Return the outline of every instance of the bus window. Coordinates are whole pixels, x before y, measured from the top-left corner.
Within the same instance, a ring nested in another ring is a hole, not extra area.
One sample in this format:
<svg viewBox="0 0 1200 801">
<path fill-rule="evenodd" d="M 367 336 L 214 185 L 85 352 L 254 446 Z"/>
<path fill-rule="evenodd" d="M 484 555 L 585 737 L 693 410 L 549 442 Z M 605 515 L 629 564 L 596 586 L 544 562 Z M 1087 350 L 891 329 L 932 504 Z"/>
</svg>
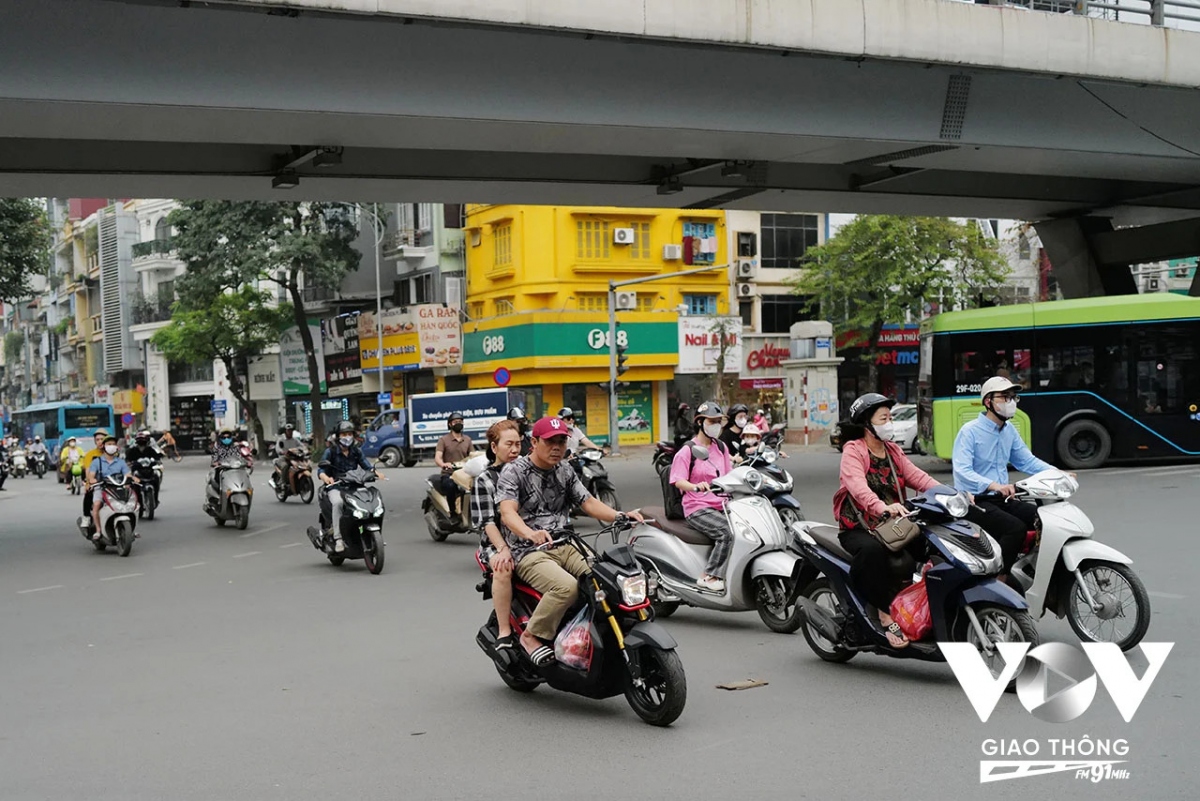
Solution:
<svg viewBox="0 0 1200 801">
<path fill-rule="evenodd" d="M 1140 331 L 1136 365 L 1137 387 L 1137 412 L 1147 415 L 1188 413 L 1191 405 L 1200 402 L 1200 359 L 1195 338 L 1197 333 L 1181 327 L 1164 327 L 1156 330 L 1152 328 Z"/>
<path fill-rule="evenodd" d="M 1096 326 L 1083 329 L 1045 329 L 1038 332 L 1038 357 L 1037 390 L 1050 392 L 1085 391 L 1095 393 L 1121 408 L 1128 407 L 1128 349 L 1125 327 L 1107 326 Z"/>
<path fill-rule="evenodd" d="M 954 376 L 953 395 L 977 395 L 986 380 L 994 376 L 1001 376 L 1028 388 L 1032 375 L 1032 351 L 1028 346 L 1029 332 L 998 332 L 989 334 L 972 333 L 952 336 L 951 356 Z M 997 340 L 1003 344 L 997 347 Z"/>
</svg>

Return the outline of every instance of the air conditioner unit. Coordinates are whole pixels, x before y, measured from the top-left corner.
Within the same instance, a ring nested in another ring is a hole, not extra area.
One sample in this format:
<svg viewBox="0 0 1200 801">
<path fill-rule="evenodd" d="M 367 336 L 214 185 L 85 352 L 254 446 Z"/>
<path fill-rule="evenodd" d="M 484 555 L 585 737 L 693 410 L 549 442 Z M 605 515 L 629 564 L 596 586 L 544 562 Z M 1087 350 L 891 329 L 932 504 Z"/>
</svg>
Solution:
<svg viewBox="0 0 1200 801">
<path fill-rule="evenodd" d="M 625 311 L 636 310 L 637 306 L 637 292 L 616 292 L 616 309 Z"/>
<path fill-rule="evenodd" d="M 683 253 L 682 245 L 678 244 L 668 244 L 663 246 L 663 259 L 667 261 L 681 260 Z"/>
<path fill-rule="evenodd" d="M 616 244 L 630 245 L 634 243 L 635 239 L 635 231 L 631 228 L 613 228 L 613 242 Z"/>
<path fill-rule="evenodd" d="M 754 285 L 746 283 L 737 285 L 737 294 L 738 298 L 753 298 L 756 294 Z"/>
<path fill-rule="evenodd" d="M 736 269 L 737 279 L 740 281 L 747 281 L 755 279 L 757 275 L 757 266 L 753 261 L 743 260 L 737 263 Z"/>
</svg>

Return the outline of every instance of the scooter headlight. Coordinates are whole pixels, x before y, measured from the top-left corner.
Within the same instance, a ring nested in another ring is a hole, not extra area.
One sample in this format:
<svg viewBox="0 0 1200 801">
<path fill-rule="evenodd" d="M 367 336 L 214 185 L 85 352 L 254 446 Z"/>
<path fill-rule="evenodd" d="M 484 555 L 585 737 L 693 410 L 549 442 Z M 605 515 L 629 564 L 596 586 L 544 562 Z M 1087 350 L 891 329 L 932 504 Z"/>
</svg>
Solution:
<svg viewBox="0 0 1200 801">
<path fill-rule="evenodd" d="M 1064 475 L 1063 477 L 1055 481 L 1052 486 L 1054 492 L 1057 497 L 1064 500 L 1072 496 L 1078 488 L 1077 482 L 1069 476 Z"/>
<path fill-rule="evenodd" d="M 747 470 L 743 478 L 744 482 L 751 491 L 756 493 L 760 491 L 764 483 L 763 475 L 756 470 Z"/>
<path fill-rule="evenodd" d="M 961 493 L 957 493 L 952 495 L 941 495 L 935 496 L 938 502 L 952 517 L 959 518 L 965 517 L 969 509 L 969 504 L 965 496 Z"/>
<path fill-rule="evenodd" d="M 622 604 L 628 607 L 634 607 L 643 604 L 647 598 L 647 579 L 644 572 L 634 575 L 621 575 L 618 579 L 618 585 L 620 589 L 622 598 Z"/>
</svg>

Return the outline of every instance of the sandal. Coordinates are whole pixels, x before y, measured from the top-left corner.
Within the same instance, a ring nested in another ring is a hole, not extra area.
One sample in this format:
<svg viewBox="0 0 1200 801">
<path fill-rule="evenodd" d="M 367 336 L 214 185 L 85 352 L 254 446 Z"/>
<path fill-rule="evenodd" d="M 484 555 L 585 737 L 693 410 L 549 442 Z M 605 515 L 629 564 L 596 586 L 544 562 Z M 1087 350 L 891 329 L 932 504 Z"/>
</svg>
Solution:
<svg viewBox="0 0 1200 801">
<path fill-rule="evenodd" d="M 505 650 L 512 650 L 516 642 L 516 635 L 511 633 L 510 634 L 502 637 L 498 637 L 495 647 L 496 651 Z"/>
<path fill-rule="evenodd" d="M 885 632 L 901 640 L 901 644 L 892 643 L 889 639 L 889 644 L 894 648 L 901 648 L 908 647 L 911 641 L 907 637 L 897 623 L 893 622 L 886 627 Z"/>
<path fill-rule="evenodd" d="M 532 652 L 526 652 L 526 655 L 535 667 L 544 667 L 555 660 L 555 655 L 553 649 L 546 645 L 541 645 Z"/>
</svg>

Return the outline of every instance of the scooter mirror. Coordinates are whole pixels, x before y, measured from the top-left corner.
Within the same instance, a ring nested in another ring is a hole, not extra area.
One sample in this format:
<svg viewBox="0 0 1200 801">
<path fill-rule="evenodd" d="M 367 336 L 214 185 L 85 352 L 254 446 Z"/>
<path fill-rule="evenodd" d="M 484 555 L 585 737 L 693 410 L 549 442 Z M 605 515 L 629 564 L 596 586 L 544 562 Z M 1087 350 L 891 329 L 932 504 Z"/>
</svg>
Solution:
<svg viewBox="0 0 1200 801">
<path fill-rule="evenodd" d="M 709 455 L 709 450 L 705 447 L 697 445 L 692 445 L 691 450 L 694 460 L 706 460 Z"/>
</svg>

